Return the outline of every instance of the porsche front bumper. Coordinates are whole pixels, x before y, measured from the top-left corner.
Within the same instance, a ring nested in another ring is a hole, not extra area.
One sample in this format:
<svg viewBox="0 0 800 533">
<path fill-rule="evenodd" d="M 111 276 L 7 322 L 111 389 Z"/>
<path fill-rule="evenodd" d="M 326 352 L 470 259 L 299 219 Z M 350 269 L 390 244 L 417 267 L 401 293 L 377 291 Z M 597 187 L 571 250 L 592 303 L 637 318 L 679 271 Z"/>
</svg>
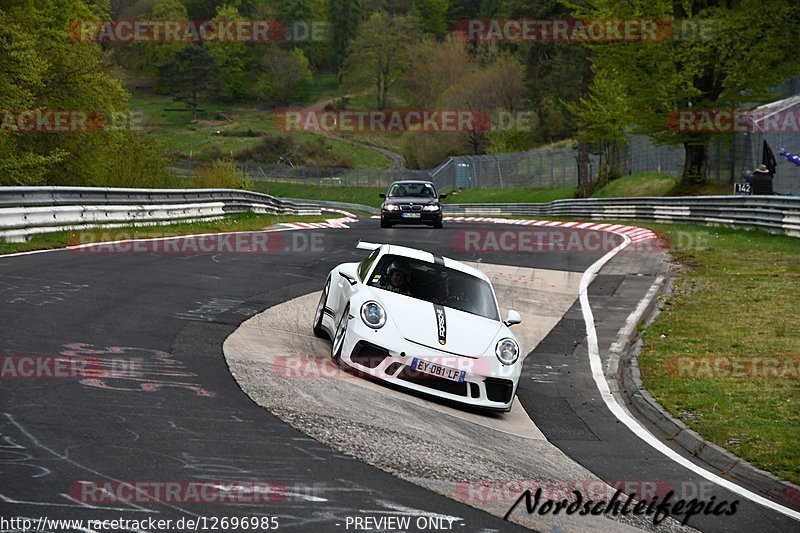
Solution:
<svg viewBox="0 0 800 533">
<path fill-rule="evenodd" d="M 461 356 L 442 350 L 432 349 L 408 340 L 393 332 L 391 327 L 377 330 L 368 327 L 356 316 L 349 320 L 348 329 L 342 349 L 341 362 L 360 374 L 384 381 L 396 386 L 439 398 L 487 410 L 506 412 L 511 409 L 520 374 L 521 360 L 513 365 L 504 365 L 498 361 L 493 352 L 476 357 Z"/>
</svg>

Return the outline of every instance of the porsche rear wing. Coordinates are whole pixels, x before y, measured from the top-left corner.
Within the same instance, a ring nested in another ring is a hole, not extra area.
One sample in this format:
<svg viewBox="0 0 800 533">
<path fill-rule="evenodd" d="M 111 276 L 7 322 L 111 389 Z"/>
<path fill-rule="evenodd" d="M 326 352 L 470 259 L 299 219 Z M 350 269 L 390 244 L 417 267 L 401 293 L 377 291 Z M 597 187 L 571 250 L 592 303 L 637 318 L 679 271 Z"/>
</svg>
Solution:
<svg viewBox="0 0 800 533">
<path fill-rule="evenodd" d="M 357 249 L 373 251 L 384 245 L 382 244 L 365 242 L 361 241 L 359 241 L 356 247 Z"/>
</svg>

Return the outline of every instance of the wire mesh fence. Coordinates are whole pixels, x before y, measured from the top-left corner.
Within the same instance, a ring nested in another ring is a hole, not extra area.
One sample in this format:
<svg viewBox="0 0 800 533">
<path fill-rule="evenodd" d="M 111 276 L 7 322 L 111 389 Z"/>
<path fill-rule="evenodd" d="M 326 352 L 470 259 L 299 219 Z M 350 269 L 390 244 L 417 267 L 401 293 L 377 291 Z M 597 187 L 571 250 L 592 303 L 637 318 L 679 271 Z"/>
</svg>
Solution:
<svg viewBox="0 0 800 533">
<path fill-rule="evenodd" d="M 743 182 L 742 173 L 746 170 L 752 170 L 762 163 L 763 140 L 767 141 L 777 158 L 776 172 L 773 181 L 773 189 L 780 194 L 800 194 L 800 167 L 792 164 L 778 155 L 780 148 L 796 146 L 798 142 L 797 133 L 755 133 L 747 132 L 724 138 L 712 138 L 707 142 L 708 154 L 709 180 L 720 184 L 731 185 L 737 182 Z M 682 175 L 685 158 L 684 146 L 670 147 L 653 145 L 647 137 L 639 136 L 631 136 L 624 148 L 624 154 L 621 159 L 621 170 L 623 175 L 642 172 L 660 172 L 676 176 Z"/>
<path fill-rule="evenodd" d="M 341 168 L 294 166 L 286 165 L 245 162 L 236 164 L 240 171 L 251 179 L 261 181 L 289 183 L 320 186 L 346 186 L 387 188 L 392 182 L 400 180 L 430 180 L 430 171 L 409 169 Z M 209 163 L 200 161 L 184 161 L 179 164 L 173 165 L 172 170 L 175 175 L 183 177 L 191 177 L 195 168 Z"/>
<path fill-rule="evenodd" d="M 431 177 L 440 189 L 473 188 L 512 188 L 529 187 L 545 189 L 575 187 L 577 182 L 576 150 L 569 148 L 563 149 L 542 149 L 519 153 L 473 156 L 463 156 L 451 157 L 431 172 Z M 598 158 L 593 158 L 592 164 L 595 175 L 598 167 Z"/>
</svg>

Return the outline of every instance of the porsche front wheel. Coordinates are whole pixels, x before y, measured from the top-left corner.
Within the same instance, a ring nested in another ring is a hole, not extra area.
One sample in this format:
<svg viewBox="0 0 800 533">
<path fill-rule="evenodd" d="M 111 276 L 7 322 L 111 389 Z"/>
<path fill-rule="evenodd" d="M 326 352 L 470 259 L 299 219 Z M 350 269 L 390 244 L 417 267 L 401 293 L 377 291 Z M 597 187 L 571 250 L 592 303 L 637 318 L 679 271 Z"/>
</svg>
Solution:
<svg viewBox="0 0 800 533">
<path fill-rule="evenodd" d="M 322 338 L 328 337 L 327 335 L 322 327 L 322 325 L 330 284 L 330 277 L 328 277 L 317 307 L 313 327 L 313 332 L 315 336 Z"/>
<path fill-rule="evenodd" d="M 332 348 L 331 357 L 337 364 L 341 358 L 341 354 L 344 343 L 349 313 L 349 302 L 345 308 L 337 326 L 332 344 Z"/>
</svg>

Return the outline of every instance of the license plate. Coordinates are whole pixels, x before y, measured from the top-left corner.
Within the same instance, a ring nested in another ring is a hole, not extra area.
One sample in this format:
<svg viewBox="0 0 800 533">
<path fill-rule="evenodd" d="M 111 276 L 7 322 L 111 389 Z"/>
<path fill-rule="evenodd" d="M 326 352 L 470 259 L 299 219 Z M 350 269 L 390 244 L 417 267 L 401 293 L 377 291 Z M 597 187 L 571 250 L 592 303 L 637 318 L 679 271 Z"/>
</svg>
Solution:
<svg viewBox="0 0 800 533">
<path fill-rule="evenodd" d="M 419 213 L 402 213 L 402 217 L 405 218 L 421 218 L 421 214 Z"/>
<path fill-rule="evenodd" d="M 465 380 L 466 371 L 461 371 L 426 361 L 414 358 L 411 365 L 412 370 L 438 377 L 461 383 Z"/>
</svg>

